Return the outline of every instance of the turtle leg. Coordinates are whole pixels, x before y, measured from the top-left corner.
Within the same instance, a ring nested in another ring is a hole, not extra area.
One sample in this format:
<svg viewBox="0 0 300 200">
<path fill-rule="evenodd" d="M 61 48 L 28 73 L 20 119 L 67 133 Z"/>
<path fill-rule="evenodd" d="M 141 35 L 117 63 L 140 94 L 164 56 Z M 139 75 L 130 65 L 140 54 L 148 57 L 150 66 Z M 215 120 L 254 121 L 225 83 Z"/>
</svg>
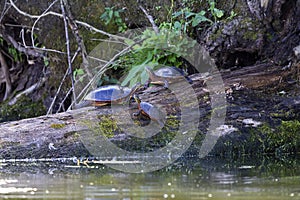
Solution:
<svg viewBox="0 0 300 200">
<path fill-rule="evenodd" d="M 185 76 L 185 77 L 189 84 L 193 84 L 193 80 L 187 76 Z"/>
<path fill-rule="evenodd" d="M 160 128 L 163 128 L 164 127 L 164 123 L 163 122 L 159 120 L 154 120 L 159 124 Z"/>
<path fill-rule="evenodd" d="M 139 116 L 141 114 L 142 110 L 138 110 L 140 111 L 133 113 L 133 116 Z"/>
<path fill-rule="evenodd" d="M 169 84 L 167 80 L 165 78 L 164 83 L 164 88 L 167 89 L 169 88 Z"/>
<path fill-rule="evenodd" d="M 145 82 L 147 83 L 144 84 L 144 89 L 148 88 L 150 85 L 151 81 L 149 80 Z"/>
</svg>

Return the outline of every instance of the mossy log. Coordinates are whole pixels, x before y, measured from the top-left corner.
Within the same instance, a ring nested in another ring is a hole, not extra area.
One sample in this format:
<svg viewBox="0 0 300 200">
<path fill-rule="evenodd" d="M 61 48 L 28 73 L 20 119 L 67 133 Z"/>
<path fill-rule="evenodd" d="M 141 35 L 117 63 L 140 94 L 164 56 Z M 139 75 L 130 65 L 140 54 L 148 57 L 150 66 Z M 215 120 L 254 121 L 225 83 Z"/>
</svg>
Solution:
<svg viewBox="0 0 300 200">
<path fill-rule="evenodd" d="M 89 125 L 83 122 L 102 120 L 100 116 L 109 116 L 111 112 L 110 106 L 96 109 L 92 107 L 83 108 L 62 113 L 10 122 L 0 124 L 0 158 L 4 159 L 13 158 L 31 158 L 89 156 L 90 154 L 83 144 L 80 138 L 80 134 L 89 129 Z M 287 119 L 288 117 L 299 119 L 299 91 L 297 82 L 293 78 L 295 74 L 293 68 L 285 69 L 280 69 L 282 67 L 257 65 L 231 71 L 224 71 L 221 73 L 224 82 L 228 105 L 227 109 L 226 124 L 241 124 L 241 119 L 250 118 L 260 118 L 263 124 L 272 118 L 271 113 L 277 113 L 276 118 L 281 113 L 282 118 Z M 160 86 L 152 86 L 149 88 L 139 92 L 142 100 L 161 106 L 165 109 L 168 115 L 176 115 L 181 110 L 176 107 L 177 100 L 175 96 L 169 91 Z M 203 74 L 195 74 L 189 77 L 195 82 L 190 86 L 192 86 L 198 98 L 200 107 L 208 112 L 201 112 L 201 118 L 209 118 L 209 98 L 205 98 L 209 92 L 205 88 L 205 81 L 212 76 L 203 77 Z M 129 108 L 131 113 L 136 112 L 137 106 L 135 102 L 131 100 Z M 124 137 L 119 135 L 112 134 L 112 139 L 121 140 L 126 140 L 126 132 Z M 266 101 L 264 110 L 257 110 L 257 104 L 264 105 L 260 100 Z M 205 131 L 204 125 L 200 121 L 199 132 L 202 133 Z M 290 94 L 285 96 L 277 96 L 279 91 L 284 91 Z M 111 132 L 115 132 L 116 128 L 110 124 Z M 283 111 L 287 113 L 295 114 L 291 116 L 284 115 Z M 282 107 L 274 107 L 274 102 Z M 262 97 L 259 99 L 254 99 L 258 96 Z M 254 98 L 253 93 L 258 93 Z M 247 107 L 246 111 L 241 108 Z M 270 101 L 275 98 L 277 101 Z M 242 103 L 247 102 L 248 106 Z M 248 113 L 247 117 L 244 113 Z M 255 115 L 250 113 L 256 113 Z"/>
</svg>

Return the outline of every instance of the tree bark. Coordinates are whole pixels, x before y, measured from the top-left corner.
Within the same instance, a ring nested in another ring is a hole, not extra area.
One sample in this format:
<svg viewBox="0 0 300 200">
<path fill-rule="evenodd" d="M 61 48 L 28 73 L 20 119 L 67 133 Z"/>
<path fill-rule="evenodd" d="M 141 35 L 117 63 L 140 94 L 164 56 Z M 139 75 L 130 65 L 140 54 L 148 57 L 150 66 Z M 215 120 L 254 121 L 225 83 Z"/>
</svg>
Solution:
<svg viewBox="0 0 300 200">
<path fill-rule="evenodd" d="M 6 100 L 8 98 L 12 91 L 12 84 L 11 82 L 9 69 L 5 59 L 1 51 L 0 52 L 0 62 L 2 70 L 3 75 L 4 75 L 5 87 L 6 88 L 4 98 L 3 96 L 3 100 Z M 0 81 L 2 82 L 1 79 Z"/>
</svg>

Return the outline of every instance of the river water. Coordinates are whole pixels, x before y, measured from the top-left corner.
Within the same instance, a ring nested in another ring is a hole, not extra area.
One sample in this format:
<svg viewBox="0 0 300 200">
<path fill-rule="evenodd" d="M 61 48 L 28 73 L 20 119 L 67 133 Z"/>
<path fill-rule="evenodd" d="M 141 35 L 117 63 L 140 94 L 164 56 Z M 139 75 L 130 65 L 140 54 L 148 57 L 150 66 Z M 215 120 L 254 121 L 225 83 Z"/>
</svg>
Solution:
<svg viewBox="0 0 300 200">
<path fill-rule="evenodd" d="M 162 199 L 209 199 L 213 200 L 230 199 L 239 200 L 244 199 L 267 200 L 300 199 L 300 158 L 288 156 L 279 158 L 269 157 L 261 157 L 259 158 L 247 157 L 237 159 L 233 158 L 228 159 L 214 158 L 196 159 L 198 158 L 180 159 L 171 165 L 157 171 L 146 173 L 128 173 L 116 170 L 103 165 L 78 166 L 74 163 L 54 162 L 2 162 L 0 170 L 0 199 L 84 199 L 88 200 L 103 199 L 120 199 L 124 200 L 143 199 L 147 200 Z"/>
</svg>

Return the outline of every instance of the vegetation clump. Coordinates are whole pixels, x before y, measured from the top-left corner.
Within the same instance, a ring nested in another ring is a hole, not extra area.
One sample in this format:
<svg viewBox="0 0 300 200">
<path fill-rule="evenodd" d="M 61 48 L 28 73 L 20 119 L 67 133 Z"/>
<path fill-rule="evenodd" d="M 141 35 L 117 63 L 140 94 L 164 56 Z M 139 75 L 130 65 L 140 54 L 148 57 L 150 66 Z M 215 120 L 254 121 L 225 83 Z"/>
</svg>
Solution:
<svg viewBox="0 0 300 200">
<path fill-rule="evenodd" d="M 52 124 L 51 123 L 50 128 L 59 129 L 61 129 L 65 127 L 67 125 L 63 124 Z"/>
<path fill-rule="evenodd" d="M 105 137 L 110 138 L 114 137 L 116 132 L 118 129 L 118 127 L 116 121 L 109 116 L 106 116 L 104 115 L 100 117 L 100 120 L 98 125 L 100 126 L 98 127 L 100 131 Z"/>
<path fill-rule="evenodd" d="M 46 109 L 42 101 L 41 100 L 39 101 L 33 102 L 31 98 L 24 96 L 23 95 L 15 104 L 11 105 L 9 105 L 9 101 L 3 102 L 0 107 L 0 122 L 9 121 L 19 120 L 21 119 L 35 117 L 40 116 L 46 113 Z"/>
<path fill-rule="evenodd" d="M 273 129 L 269 126 L 266 124 L 259 128 L 260 133 L 257 137 L 258 140 L 262 143 L 263 147 L 263 151 L 266 153 L 273 153 L 277 154 L 288 153 L 296 153 L 300 151 L 300 121 L 296 120 L 293 120 L 289 121 L 282 121 L 280 125 L 274 129 Z"/>
</svg>

